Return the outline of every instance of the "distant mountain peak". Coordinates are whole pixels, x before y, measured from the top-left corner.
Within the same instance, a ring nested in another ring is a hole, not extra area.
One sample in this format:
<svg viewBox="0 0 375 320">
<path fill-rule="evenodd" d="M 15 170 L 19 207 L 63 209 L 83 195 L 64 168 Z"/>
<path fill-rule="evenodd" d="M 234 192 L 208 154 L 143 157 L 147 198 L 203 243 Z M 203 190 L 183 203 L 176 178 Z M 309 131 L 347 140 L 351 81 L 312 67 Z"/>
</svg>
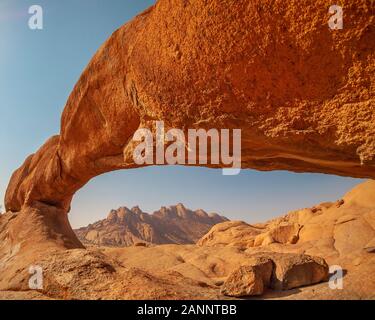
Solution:
<svg viewBox="0 0 375 320">
<path fill-rule="evenodd" d="M 130 210 L 133 212 L 137 214 L 143 214 L 143 212 L 138 205 L 136 206 L 135 206 Z"/>
<path fill-rule="evenodd" d="M 110 211 L 106 219 L 98 221 L 85 227 L 75 230 L 82 243 L 107 246 L 129 246 L 139 242 L 143 242 L 153 244 L 165 244 L 169 243 L 182 244 L 194 243 L 211 229 L 213 225 L 229 220 L 215 213 L 207 214 L 202 208 L 194 211 L 186 208 L 182 203 L 167 207 L 163 206 L 152 214 L 144 213 L 139 206 L 135 206 L 131 209 L 124 206 Z"/>
</svg>

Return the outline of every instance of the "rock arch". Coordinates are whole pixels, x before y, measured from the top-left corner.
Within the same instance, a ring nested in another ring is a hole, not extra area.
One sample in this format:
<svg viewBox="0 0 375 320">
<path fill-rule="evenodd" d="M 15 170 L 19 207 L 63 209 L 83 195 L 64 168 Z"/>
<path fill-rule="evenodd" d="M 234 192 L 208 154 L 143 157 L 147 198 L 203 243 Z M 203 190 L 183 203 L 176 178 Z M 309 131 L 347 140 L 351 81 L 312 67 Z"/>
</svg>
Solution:
<svg viewBox="0 0 375 320">
<path fill-rule="evenodd" d="M 18 211 L 37 200 L 68 211 L 72 195 L 92 177 L 111 170 L 133 167 L 131 138 L 137 128 L 150 126 L 151 120 L 164 120 L 169 127 L 184 128 L 203 127 L 226 128 L 241 128 L 243 132 L 243 167 L 263 170 L 282 169 L 298 171 L 320 172 L 360 177 L 374 177 L 375 156 L 374 69 L 374 29 L 370 10 L 365 1 L 345 1 L 345 29 L 334 32 L 327 27 L 328 10 L 324 1 L 286 4 L 280 1 L 235 1 L 230 6 L 225 2 L 216 0 L 204 1 L 166 1 L 162 0 L 114 33 L 95 55 L 83 73 L 68 100 L 62 116 L 60 135 L 51 138 L 15 172 L 10 182 L 5 201 L 7 210 Z"/>
<path fill-rule="evenodd" d="M 76 247 L 80 245 L 72 233 L 66 218 L 60 218 L 60 227 L 47 221 L 52 210 L 54 218 L 68 212 L 73 194 L 93 177 L 109 171 L 136 167 L 132 160 L 132 136 L 139 127 L 150 127 L 153 120 L 164 120 L 168 127 L 181 128 L 242 128 L 242 167 L 263 170 L 290 170 L 298 172 L 317 172 L 358 177 L 375 177 L 375 153 L 374 62 L 375 42 L 374 21 L 369 3 L 364 0 L 344 1 L 344 29 L 333 31 L 328 28 L 329 15 L 326 1 L 256 1 L 238 0 L 230 2 L 217 0 L 159 0 L 156 4 L 116 31 L 100 48 L 84 71 L 69 98 L 62 115 L 60 134 L 51 138 L 13 174 L 7 190 L 5 202 L 7 211 L 36 214 L 36 223 L 43 230 L 41 238 L 61 238 L 64 247 Z M 23 237 L 18 233 L 28 227 L 10 221 L 14 226 L 14 241 Z"/>
</svg>

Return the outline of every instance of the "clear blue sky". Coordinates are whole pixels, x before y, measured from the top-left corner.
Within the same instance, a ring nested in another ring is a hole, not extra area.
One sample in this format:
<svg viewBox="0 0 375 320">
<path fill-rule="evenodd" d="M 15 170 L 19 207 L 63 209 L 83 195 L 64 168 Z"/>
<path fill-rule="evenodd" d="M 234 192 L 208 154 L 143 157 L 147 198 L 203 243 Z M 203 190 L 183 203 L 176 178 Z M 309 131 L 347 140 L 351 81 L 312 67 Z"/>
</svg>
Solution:
<svg viewBox="0 0 375 320">
<path fill-rule="evenodd" d="M 152 4 L 154 0 L 0 0 L 0 191 L 0 196 L 2 200 L 11 174 L 29 154 L 35 152 L 48 137 L 59 132 L 60 116 L 68 96 L 82 71 L 96 50 L 115 29 Z M 239 176 L 222 176 L 221 171 L 202 168 L 166 167 L 149 168 L 109 173 L 94 179 L 77 194 L 73 202 L 70 219 L 74 227 L 84 225 L 104 217 L 112 207 L 140 205 L 145 211 L 151 212 L 163 206 L 181 202 L 193 209 L 202 208 L 208 211 L 215 211 L 233 219 L 240 219 L 252 222 L 259 221 L 283 214 L 290 210 L 310 206 L 324 201 L 335 200 L 361 180 L 316 174 L 297 174 L 286 172 L 272 172 L 264 173 L 251 170 L 242 171 Z M 28 28 L 28 7 L 35 4 L 41 5 L 44 11 L 44 30 L 34 32 Z"/>
</svg>

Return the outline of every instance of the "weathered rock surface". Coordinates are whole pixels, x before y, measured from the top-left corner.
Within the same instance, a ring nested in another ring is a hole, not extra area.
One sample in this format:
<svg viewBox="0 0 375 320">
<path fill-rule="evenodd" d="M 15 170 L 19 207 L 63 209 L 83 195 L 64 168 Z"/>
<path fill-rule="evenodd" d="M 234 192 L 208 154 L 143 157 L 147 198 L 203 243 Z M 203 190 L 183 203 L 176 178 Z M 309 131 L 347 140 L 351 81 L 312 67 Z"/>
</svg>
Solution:
<svg viewBox="0 0 375 320">
<path fill-rule="evenodd" d="M 37 265 L 41 259 L 51 251 L 78 248 L 83 248 L 83 246 L 76 236 L 69 223 L 67 215 L 63 210 L 40 203 L 31 208 L 24 208 L 21 212 L 15 213 L 10 212 L 0 215 L 0 290 L 8 289 L 11 290 L 29 290 L 28 281 L 30 275 L 28 272 L 29 267 L 33 265 Z"/>
<path fill-rule="evenodd" d="M 249 296 L 262 295 L 264 291 L 264 285 L 262 277 L 259 271 L 255 267 L 251 266 L 241 266 L 236 270 L 231 273 L 221 289 L 221 293 L 224 295 L 234 297 L 244 297 Z"/>
<path fill-rule="evenodd" d="M 241 266 L 230 273 L 228 277 L 225 281 L 221 289 L 221 293 L 224 295 L 234 297 L 242 297 L 258 295 L 262 295 L 266 288 L 270 287 L 275 266 L 273 261 L 266 255 L 256 256 L 250 258 L 246 265 Z"/>
<path fill-rule="evenodd" d="M 269 246 L 275 251 L 283 245 L 294 244 L 299 248 L 304 248 L 309 255 L 324 255 L 343 256 L 352 255 L 362 251 L 370 246 L 372 241 L 375 237 L 375 180 L 368 180 L 347 193 L 342 199 L 331 203 L 325 203 L 312 207 L 291 212 L 284 216 L 264 223 L 250 225 L 243 222 L 225 222 L 214 226 L 197 244 L 207 246 L 225 246 L 234 244 L 243 248 L 255 248 L 259 250 Z"/>
<path fill-rule="evenodd" d="M 260 253 L 248 260 L 248 265 L 242 266 L 232 272 L 224 283 L 220 293 L 228 296 L 237 297 L 241 297 L 258 295 L 262 295 L 267 288 L 271 288 L 277 290 L 287 290 L 317 283 L 328 280 L 329 268 L 324 259 L 301 254 L 288 254 Z"/>
<path fill-rule="evenodd" d="M 144 212 L 138 207 L 130 208 L 122 207 L 117 210 L 112 210 L 106 219 L 94 223 L 82 228 L 75 230 L 78 237 L 84 244 L 89 244 L 105 246 L 123 246 L 155 244 L 192 244 L 196 242 L 210 230 L 213 225 L 222 222 L 227 221 L 227 219 L 217 214 L 208 214 L 202 209 L 194 211 L 187 209 L 182 203 L 175 206 L 164 207 L 150 215 Z"/>
<path fill-rule="evenodd" d="M 196 243 L 201 246 L 214 244 L 217 245 L 222 245 L 245 246 L 252 245 L 256 236 L 265 230 L 260 227 L 253 226 L 241 221 L 229 221 L 220 223 L 212 227 L 211 230 Z"/>
<path fill-rule="evenodd" d="M 272 279 L 272 288 L 278 290 L 287 290 L 313 284 L 328 280 L 329 269 L 327 264 L 322 258 L 305 255 L 287 254 L 283 254 L 279 255 L 276 255 L 274 259 L 275 266 L 274 275 Z"/>
<path fill-rule="evenodd" d="M 155 272 L 148 271 L 143 268 L 128 267 L 95 249 L 84 250 L 80 249 L 63 251 L 59 250 L 51 252 L 38 262 L 43 269 L 44 279 L 44 289 L 39 291 L 49 298 L 60 299 L 152 299 L 205 299 L 218 297 L 214 288 L 183 276 L 177 272 L 162 270 Z"/>
<path fill-rule="evenodd" d="M 254 238 L 254 246 L 265 246 L 274 243 L 289 244 L 293 244 L 297 242 L 300 229 L 299 224 L 293 223 L 282 223 L 272 228 L 268 231 L 260 234 Z"/>
</svg>

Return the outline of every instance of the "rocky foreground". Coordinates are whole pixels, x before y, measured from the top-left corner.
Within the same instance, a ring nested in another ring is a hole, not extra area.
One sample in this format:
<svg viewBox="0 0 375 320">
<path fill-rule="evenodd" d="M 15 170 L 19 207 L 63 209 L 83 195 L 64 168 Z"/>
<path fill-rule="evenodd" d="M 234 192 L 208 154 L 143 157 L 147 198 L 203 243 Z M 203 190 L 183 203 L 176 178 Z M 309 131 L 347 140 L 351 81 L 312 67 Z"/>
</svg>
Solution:
<svg viewBox="0 0 375 320">
<path fill-rule="evenodd" d="M 201 209 L 194 211 L 188 209 L 181 203 L 174 206 L 164 207 L 150 214 L 143 212 L 138 206 L 131 209 L 124 207 L 115 210 L 111 210 L 107 218 L 96 222 L 85 227 L 80 228 L 75 231 L 80 241 L 86 245 L 93 245 L 121 247 L 134 245 L 159 244 L 194 244 L 211 229 L 212 225 L 229 220 L 215 213 L 207 213 Z"/>
<path fill-rule="evenodd" d="M 4 290 L 5 283 L 1 282 L 0 298 L 11 299 L 208 299 L 258 298 L 271 299 L 375 299 L 375 181 L 368 181 L 355 188 L 338 201 L 330 203 L 323 203 L 312 208 L 295 211 L 266 223 L 250 225 L 239 221 L 219 223 L 195 245 L 165 245 L 119 248 L 102 247 L 98 248 L 65 250 L 48 249 L 38 262 L 44 269 L 44 290 L 30 291 L 24 287 Z M 331 290 L 328 284 L 329 267 L 333 265 L 339 265 L 344 269 L 343 289 Z M 0 234 L 10 217 L 6 213 L 0 217 Z M 0 263 L 12 264 L 11 253 L 8 257 L 0 256 Z"/>
</svg>

